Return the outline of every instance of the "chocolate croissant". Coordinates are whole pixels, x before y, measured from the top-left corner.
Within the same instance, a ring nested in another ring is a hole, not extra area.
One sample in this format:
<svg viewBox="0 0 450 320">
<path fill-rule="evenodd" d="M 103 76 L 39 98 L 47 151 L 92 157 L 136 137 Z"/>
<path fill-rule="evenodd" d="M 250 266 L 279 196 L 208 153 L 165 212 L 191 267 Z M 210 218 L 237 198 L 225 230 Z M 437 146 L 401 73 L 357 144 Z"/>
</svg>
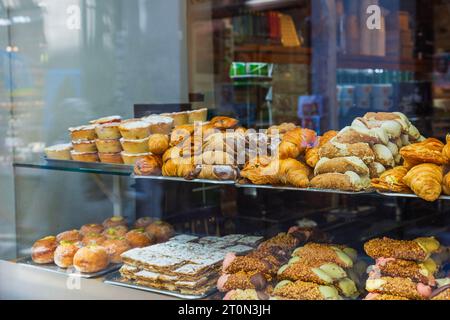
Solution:
<svg viewBox="0 0 450 320">
<path fill-rule="evenodd" d="M 424 164 L 418 165 L 411 169 L 403 179 L 403 182 L 418 196 L 423 199 L 427 201 L 432 202 L 438 199 L 442 193 L 443 171 L 443 167 L 433 164 L 428 163 Z"/>
</svg>

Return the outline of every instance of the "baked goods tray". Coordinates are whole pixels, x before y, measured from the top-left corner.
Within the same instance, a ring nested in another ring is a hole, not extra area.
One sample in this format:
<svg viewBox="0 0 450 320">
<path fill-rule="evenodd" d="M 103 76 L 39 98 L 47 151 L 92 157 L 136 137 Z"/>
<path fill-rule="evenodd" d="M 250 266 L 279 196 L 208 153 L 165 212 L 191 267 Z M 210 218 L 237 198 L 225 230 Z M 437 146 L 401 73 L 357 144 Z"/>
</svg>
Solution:
<svg viewBox="0 0 450 320">
<path fill-rule="evenodd" d="M 377 193 L 384 196 L 391 197 L 396 197 L 413 198 L 419 198 L 418 196 L 412 193 L 393 193 L 378 191 L 377 189 Z M 442 195 L 444 196 L 439 197 L 438 200 L 450 200 L 450 196 Z"/>
<path fill-rule="evenodd" d="M 234 185 L 235 181 L 231 180 L 227 181 L 220 181 L 214 180 L 200 179 L 188 180 L 183 178 L 177 177 L 156 176 L 142 176 L 134 175 L 132 176 L 136 179 L 147 179 L 152 180 L 173 181 L 179 182 L 196 183 L 214 184 L 223 185 Z"/>
<path fill-rule="evenodd" d="M 45 265 L 34 263 L 30 256 L 19 259 L 15 261 L 18 263 L 32 268 L 69 276 L 74 277 L 88 278 L 87 279 L 99 277 L 117 270 L 123 265 L 121 264 L 111 264 L 105 269 L 98 272 L 92 273 L 81 273 L 75 270 L 73 267 L 66 269 L 61 268 L 53 264 L 47 264 Z"/>
<path fill-rule="evenodd" d="M 195 300 L 204 299 L 218 291 L 214 288 L 205 294 L 199 295 L 187 295 L 171 291 L 153 288 L 139 285 L 129 281 L 122 279 L 120 272 L 116 272 L 112 273 L 105 276 L 104 283 L 116 286 L 119 286 L 139 290 L 145 291 L 158 294 L 169 296 L 181 299 L 190 300 Z"/>
<path fill-rule="evenodd" d="M 82 171 L 96 173 L 96 172 L 106 174 L 115 174 L 130 175 L 133 171 L 133 166 L 129 165 L 121 164 L 112 164 L 96 162 L 85 162 L 70 160 L 63 160 L 49 159 L 44 156 L 48 169 L 57 169 L 71 171 Z"/>
<path fill-rule="evenodd" d="M 374 190 L 368 190 L 356 192 L 337 190 L 324 189 L 308 188 L 299 188 L 284 186 L 259 185 L 249 184 L 242 184 L 236 183 L 236 187 L 241 188 L 250 188 L 267 189 L 280 190 L 299 191 L 308 192 L 325 193 L 340 194 L 351 195 L 368 194 L 372 194 Z"/>
</svg>

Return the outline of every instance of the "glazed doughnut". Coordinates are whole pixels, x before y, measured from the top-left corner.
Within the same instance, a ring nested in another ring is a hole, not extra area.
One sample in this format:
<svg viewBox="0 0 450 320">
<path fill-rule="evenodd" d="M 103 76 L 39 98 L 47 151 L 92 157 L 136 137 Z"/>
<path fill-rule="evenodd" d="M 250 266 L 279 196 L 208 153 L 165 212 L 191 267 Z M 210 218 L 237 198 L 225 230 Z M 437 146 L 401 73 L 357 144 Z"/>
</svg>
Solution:
<svg viewBox="0 0 450 320">
<path fill-rule="evenodd" d="M 98 233 L 94 233 L 92 232 L 87 234 L 83 237 L 82 244 L 83 246 L 96 245 L 102 245 L 102 244 L 106 239 L 107 238 L 103 235 Z"/>
<path fill-rule="evenodd" d="M 118 216 L 114 216 L 116 217 L 111 217 L 105 220 L 102 224 L 105 229 L 107 228 L 116 227 L 120 225 L 127 227 L 127 223 L 124 217 Z"/>
<path fill-rule="evenodd" d="M 77 242 L 82 240 L 82 237 L 79 231 L 75 229 L 73 230 L 71 230 L 60 233 L 56 236 L 56 239 L 58 243 L 63 242 L 61 241 Z"/>
<path fill-rule="evenodd" d="M 98 224 L 86 224 L 81 227 L 80 232 L 82 236 L 86 236 L 88 234 L 93 233 L 97 233 L 99 234 L 103 232 L 104 228 L 102 225 Z"/>
<path fill-rule="evenodd" d="M 109 264 L 109 257 L 106 249 L 100 246 L 90 246 L 79 249 L 75 254 L 73 260 L 73 264 L 76 270 L 80 272 L 87 273 L 92 273 L 100 271 L 106 268 Z"/>
<path fill-rule="evenodd" d="M 122 237 L 119 238 L 107 239 L 102 245 L 106 250 L 112 263 L 121 263 L 122 261 L 121 254 L 126 251 L 130 250 L 131 248 L 126 239 Z"/>
<path fill-rule="evenodd" d="M 42 264 L 46 264 L 53 263 L 54 257 L 54 253 L 58 245 L 57 241 L 55 236 L 49 236 L 36 241 L 33 245 L 31 252 L 32 259 L 35 263 Z"/>
<path fill-rule="evenodd" d="M 128 242 L 132 248 L 139 248 L 148 246 L 152 244 L 156 243 L 156 238 L 152 235 L 147 234 L 142 227 L 139 229 L 135 229 L 128 232 L 125 236 L 125 238 Z"/>
<path fill-rule="evenodd" d="M 80 248 L 79 243 L 75 243 L 67 241 L 61 241 L 59 245 L 56 249 L 54 253 L 54 263 L 58 266 L 62 268 L 67 268 L 73 265 L 73 260 L 74 256 L 76 253 Z"/>
</svg>

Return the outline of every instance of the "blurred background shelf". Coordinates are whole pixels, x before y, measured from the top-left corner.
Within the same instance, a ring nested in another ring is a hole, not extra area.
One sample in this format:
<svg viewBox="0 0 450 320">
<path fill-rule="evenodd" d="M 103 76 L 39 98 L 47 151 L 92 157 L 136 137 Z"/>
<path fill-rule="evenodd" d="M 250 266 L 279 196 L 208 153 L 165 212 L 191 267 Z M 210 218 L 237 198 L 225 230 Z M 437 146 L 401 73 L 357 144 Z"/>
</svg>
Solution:
<svg viewBox="0 0 450 320">
<path fill-rule="evenodd" d="M 286 63 L 304 64 L 309 65 L 311 62 L 311 49 L 303 47 L 284 47 L 280 45 L 268 45 L 248 44 L 235 47 L 235 57 L 236 61 L 247 62 L 252 62 L 256 61 L 260 62 L 277 63 L 281 64 Z"/>
</svg>

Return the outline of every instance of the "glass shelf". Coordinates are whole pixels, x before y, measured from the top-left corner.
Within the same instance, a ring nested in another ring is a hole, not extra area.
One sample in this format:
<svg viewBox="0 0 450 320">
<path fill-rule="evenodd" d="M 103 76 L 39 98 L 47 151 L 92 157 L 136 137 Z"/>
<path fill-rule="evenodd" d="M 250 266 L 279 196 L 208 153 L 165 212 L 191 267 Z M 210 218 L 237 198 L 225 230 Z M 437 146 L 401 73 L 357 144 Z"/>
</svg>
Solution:
<svg viewBox="0 0 450 320">
<path fill-rule="evenodd" d="M 133 166 L 116 164 L 94 163 L 80 162 L 76 161 L 52 160 L 42 160 L 44 161 L 33 163 L 14 163 L 13 167 L 22 168 L 26 168 L 48 170 L 75 172 L 109 175 L 130 176 L 133 172 Z"/>
</svg>

